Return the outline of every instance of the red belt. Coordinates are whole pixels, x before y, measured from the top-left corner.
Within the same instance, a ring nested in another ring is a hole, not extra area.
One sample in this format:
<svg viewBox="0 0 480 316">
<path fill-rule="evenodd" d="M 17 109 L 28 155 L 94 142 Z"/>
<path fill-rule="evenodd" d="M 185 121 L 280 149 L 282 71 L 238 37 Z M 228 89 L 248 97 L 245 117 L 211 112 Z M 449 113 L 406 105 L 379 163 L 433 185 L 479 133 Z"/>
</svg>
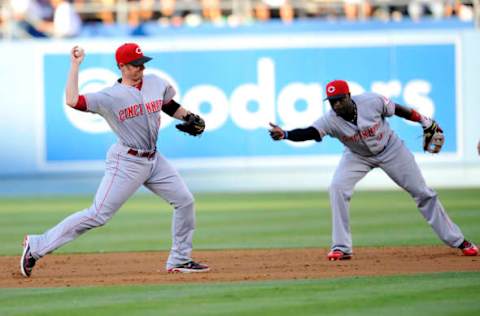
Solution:
<svg viewBox="0 0 480 316">
<path fill-rule="evenodd" d="M 154 157 L 156 153 L 156 151 L 148 152 L 140 152 L 134 149 L 129 149 L 127 153 L 134 156 L 148 158 L 150 159 Z"/>
</svg>

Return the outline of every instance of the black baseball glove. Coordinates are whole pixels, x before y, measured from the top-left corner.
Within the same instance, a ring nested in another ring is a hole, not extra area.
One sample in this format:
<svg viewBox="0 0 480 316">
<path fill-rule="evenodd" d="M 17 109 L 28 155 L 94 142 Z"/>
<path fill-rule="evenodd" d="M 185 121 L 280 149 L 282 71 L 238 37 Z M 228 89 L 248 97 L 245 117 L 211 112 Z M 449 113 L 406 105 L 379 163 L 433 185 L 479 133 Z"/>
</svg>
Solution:
<svg viewBox="0 0 480 316">
<path fill-rule="evenodd" d="M 423 150 L 432 153 L 438 153 L 440 152 L 445 141 L 443 131 L 438 124 L 433 120 L 432 123 L 428 128 L 424 128 L 423 135 Z"/>
<path fill-rule="evenodd" d="M 203 119 L 199 116 L 195 114 L 191 113 L 186 114 L 183 118 L 184 122 L 176 125 L 176 128 L 181 131 L 186 133 L 192 136 L 196 136 L 200 135 L 204 132 L 205 128 L 205 123 Z"/>
</svg>

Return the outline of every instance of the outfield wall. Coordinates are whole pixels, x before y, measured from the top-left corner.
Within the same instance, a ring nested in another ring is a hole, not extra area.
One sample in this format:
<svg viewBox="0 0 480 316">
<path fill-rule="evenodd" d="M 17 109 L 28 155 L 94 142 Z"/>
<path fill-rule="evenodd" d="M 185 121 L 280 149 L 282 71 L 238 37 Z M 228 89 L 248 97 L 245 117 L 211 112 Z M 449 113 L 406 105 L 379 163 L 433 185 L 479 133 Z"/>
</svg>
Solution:
<svg viewBox="0 0 480 316">
<path fill-rule="evenodd" d="M 0 73 L 2 153 L 0 157 L 0 194 L 33 191 L 70 193 L 94 190 L 102 174 L 104 154 L 115 138 L 104 121 L 97 116 L 72 110 L 63 105 L 65 80 L 69 66 L 69 49 L 76 43 L 85 48 L 87 56 L 81 68 L 80 83 L 81 92 L 95 91 L 114 82 L 118 76 L 113 56 L 114 48 L 126 41 L 138 41 L 146 54 L 154 58 L 146 70 L 171 80 L 178 92 L 176 100 L 206 118 L 207 130 L 201 138 L 195 139 L 177 132 L 171 119 L 164 115 L 158 145 L 159 150 L 175 164 L 194 191 L 245 190 L 298 190 L 327 188 L 343 149 L 338 140 L 326 139 L 321 143 L 272 142 L 267 134 L 268 122 L 275 122 L 286 129 L 306 126 L 327 111 L 329 106 L 323 102 L 325 83 L 339 77 L 349 81 L 354 94 L 364 91 L 377 91 L 438 120 L 446 135 L 445 151 L 436 156 L 423 154 L 421 146 L 421 127 L 396 117 L 389 122 L 415 154 L 429 183 L 437 187 L 480 186 L 480 159 L 475 150 L 480 132 L 478 124 L 480 92 L 478 88 L 480 33 L 471 30 L 411 31 L 363 32 L 321 32 L 221 35 L 169 38 L 82 39 L 71 41 L 0 42 Z M 360 188 L 389 188 L 395 185 L 380 172 L 375 171 L 359 183 Z"/>
</svg>

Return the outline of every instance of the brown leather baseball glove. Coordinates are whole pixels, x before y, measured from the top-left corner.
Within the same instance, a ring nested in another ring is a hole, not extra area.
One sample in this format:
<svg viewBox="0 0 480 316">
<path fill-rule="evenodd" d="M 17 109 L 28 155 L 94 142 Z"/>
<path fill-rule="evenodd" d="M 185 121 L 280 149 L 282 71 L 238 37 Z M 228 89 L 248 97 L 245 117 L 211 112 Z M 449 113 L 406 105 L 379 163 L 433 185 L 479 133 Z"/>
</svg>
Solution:
<svg viewBox="0 0 480 316">
<path fill-rule="evenodd" d="M 440 152 L 445 141 L 443 131 L 440 127 L 436 122 L 432 120 L 432 124 L 428 127 L 424 129 L 423 134 L 423 150 L 435 154 Z"/>
</svg>

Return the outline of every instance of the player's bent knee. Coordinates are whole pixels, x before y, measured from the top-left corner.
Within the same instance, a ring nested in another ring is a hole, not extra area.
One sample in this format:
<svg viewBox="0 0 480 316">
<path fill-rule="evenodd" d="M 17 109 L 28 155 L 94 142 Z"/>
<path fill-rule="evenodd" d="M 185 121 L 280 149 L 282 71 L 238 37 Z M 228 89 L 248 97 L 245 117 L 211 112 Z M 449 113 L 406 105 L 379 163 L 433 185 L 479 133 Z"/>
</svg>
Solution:
<svg viewBox="0 0 480 316">
<path fill-rule="evenodd" d="M 193 196 L 189 191 L 187 195 L 186 193 L 182 198 L 181 203 L 179 203 L 179 207 L 189 207 L 193 205 L 194 205 L 195 201 Z"/>
<path fill-rule="evenodd" d="M 92 208 L 88 209 L 87 212 L 86 216 L 87 216 L 86 222 L 89 223 L 92 228 L 94 227 L 98 227 L 103 226 L 110 220 L 111 216 L 110 216 L 105 213 L 97 211 L 93 206 Z M 113 212 L 108 212 L 108 214 L 115 213 Z"/>
<path fill-rule="evenodd" d="M 332 183 L 328 189 L 330 194 L 333 194 L 344 193 L 348 191 L 348 189 L 344 186 L 339 183 Z"/>
<path fill-rule="evenodd" d="M 195 202 L 194 198 L 192 194 L 189 190 L 184 190 L 182 191 L 177 193 L 172 199 L 167 202 L 171 203 L 174 207 L 176 209 L 180 209 L 192 207 Z"/>
<path fill-rule="evenodd" d="M 338 200 L 346 201 L 350 201 L 351 197 L 352 197 L 353 191 L 351 187 L 348 187 L 342 184 L 332 183 L 329 188 L 329 193 L 331 202 L 332 201 L 340 201 Z"/>
<path fill-rule="evenodd" d="M 421 207 L 426 204 L 433 200 L 439 199 L 438 198 L 438 194 L 434 191 L 430 189 L 429 189 L 421 192 L 419 192 L 414 195 L 413 195 L 419 207 Z"/>
<path fill-rule="evenodd" d="M 109 217 L 105 217 L 105 216 L 100 215 L 96 217 L 95 216 L 95 220 L 97 224 L 97 227 L 103 226 L 108 222 L 110 218 Z"/>
</svg>

